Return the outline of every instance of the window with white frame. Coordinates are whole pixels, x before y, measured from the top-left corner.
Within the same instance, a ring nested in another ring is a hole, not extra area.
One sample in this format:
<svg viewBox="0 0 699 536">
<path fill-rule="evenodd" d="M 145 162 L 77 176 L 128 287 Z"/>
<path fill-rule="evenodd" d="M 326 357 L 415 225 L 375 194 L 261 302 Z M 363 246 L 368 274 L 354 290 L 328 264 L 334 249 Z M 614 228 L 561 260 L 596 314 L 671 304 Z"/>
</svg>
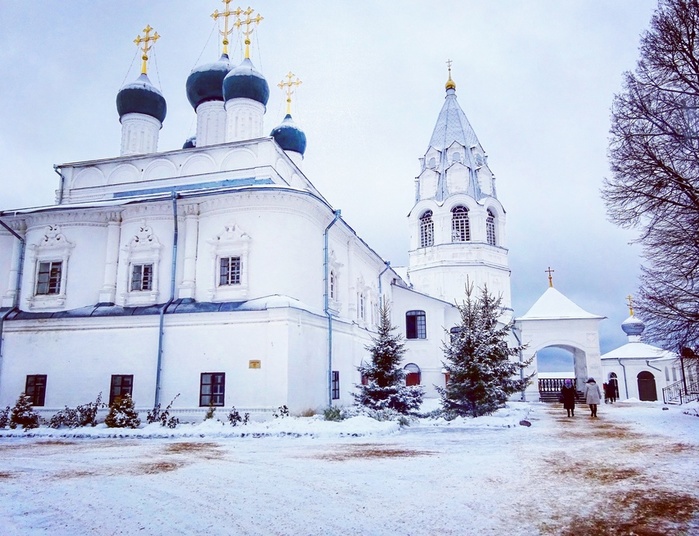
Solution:
<svg viewBox="0 0 699 536">
<path fill-rule="evenodd" d="M 495 217 L 492 211 L 488 209 L 487 213 L 486 224 L 486 229 L 487 243 L 494 246 L 497 245 L 496 238 L 496 232 Z"/>
<path fill-rule="evenodd" d="M 219 286 L 241 285 L 241 258 L 238 256 L 232 256 L 230 257 L 223 257 L 219 259 Z"/>
<path fill-rule="evenodd" d="M 225 226 L 223 231 L 213 239 L 208 241 L 211 246 L 211 254 L 214 262 L 213 275 L 213 284 L 209 291 L 209 296 L 212 301 L 223 301 L 244 299 L 247 297 L 249 276 L 248 261 L 250 236 L 235 224 L 231 223 Z"/>
<path fill-rule="evenodd" d="M 433 214 L 432 211 L 428 210 L 420 216 L 420 247 L 426 247 L 434 245 L 434 223 L 432 218 Z"/>
<path fill-rule="evenodd" d="M 130 290 L 133 291 L 151 291 L 153 288 L 153 264 L 132 264 Z"/>
<path fill-rule="evenodd" d="M 200 395 L 199 406 L 201 407 L 216 406 L 223 406 L 225 402 L 225 373 L 221 372 L 217 372 L 215 373 L 202 373 L 200 379 Z"/>
<path fill-rule="evenodd" d="M 138 306 L 156 304 L 159 296 L 159 287 L 158 276 L 162 245 L 148 222 L 144 221 L 137 225 L 136 231 L 123 249 L 128 269 L 121 273 L 120 285 L 123 290 L 121 294 L 126 306 Z"/>
<path fill-rule="evenodd" d="M 467 208 L 463 206 L 457 206 L 452 209 L 452 242 L 462 242 L 469 241 L 470 239 L 469 212 Z"/>
<path fill-rule="evenodd" d="M 35 243 L 28 245 L 28 262 L 35 266 L 32 283 L 29 287 L 33 289 L 32 295 L 27 298 L 28 308 L 33 309 L 61 308 L 65 305 L 67 286 L 67 271 L 69 258 L 74 245 L 66 239 L 61 230 L 59 225 L 54 224 L 46 227 L 43 237 Z"/>
<path fill-rule="evenodd" d="M 426 315 L 425 311 L 419 310 L 406 311 L 405 321 L 406 319 L 406 339 L 426 339 Z"/>
<path fill-rule="evenodd" d="M 63 263 L 60 261 L 50 261 L 46 262 L 39 262 L 37 268 L 36 284 L 35 295 L 43 295 L 60 294 L 61 289 L 62 269 Z"/>
</svg>

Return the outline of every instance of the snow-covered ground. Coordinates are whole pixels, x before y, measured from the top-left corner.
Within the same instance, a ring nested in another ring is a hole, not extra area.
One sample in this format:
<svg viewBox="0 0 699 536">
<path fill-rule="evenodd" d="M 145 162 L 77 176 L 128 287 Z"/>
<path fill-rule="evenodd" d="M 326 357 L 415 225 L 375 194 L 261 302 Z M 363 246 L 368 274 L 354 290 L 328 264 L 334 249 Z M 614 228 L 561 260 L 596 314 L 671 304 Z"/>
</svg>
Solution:
<svg viewBox="0 0 699 536">
<path fill-rule="evenodd" d="M 446 421 L 424 419 L 402 429 L 395 424 L 358 417 L 337 423 L 311 418 L 285 418 L 235 428 L 211 421 L 170 430 L 156 425 L 125 431 L 103 428 L 67 430 L 0 431 L 0 535 L 168 534 L 208 535 L 496 535 L 699 534 L 699 418 L 682 412 L 699 410 L 699 405 L 663 408 L 663 404 L 632 402 L 602 405 L 596 420 L 581 406 L 572 419 L 557 405 L 515 403 L 491 417 Z M 532 426 L 519 425 L 526 418 Z"/>
</svg>

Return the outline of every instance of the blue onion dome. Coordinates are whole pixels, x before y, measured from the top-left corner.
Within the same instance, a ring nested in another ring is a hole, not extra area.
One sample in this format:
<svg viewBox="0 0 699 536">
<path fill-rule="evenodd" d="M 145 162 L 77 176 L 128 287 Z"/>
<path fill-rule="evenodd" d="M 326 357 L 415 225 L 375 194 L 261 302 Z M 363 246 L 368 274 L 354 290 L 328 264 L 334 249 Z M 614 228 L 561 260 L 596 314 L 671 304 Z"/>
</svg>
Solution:
<svg viewBox="0 0 699 536">
<path fill-rule="evenodd" d="M 287 114 L 281 124 L 272 130 L 270 134 L 281 148 L 286 151 L 292 151 L 304 154 L 306 148 L 307 142 L 305 133 L 295 124 L 290 114 Z"/>
<path fill-rule="evenodd" d="M 146 74 L 141 74 L 136 81 L 126 85 L 118 92 L 116 100 L 117 108 L 120 119 L 125 115 L 129 113 L 138 113 L 148 115 L 163 123 L 167 111 L 166 102 L 161 92 L 156 87 L 152 85 Z"/>
<path fill-rule="evenodd" d="M 645 324 L 641 320 L 634 316 L 630 316 L 628 319 L 623 322 L 621 326 L 623 331 L 629 336 L 640 336 L 643 332 L 645 328 Z"/>
<path fill-rule="evenodd" d="M 229 72 L 231 68 L 229 59 L 227 55 L 223 54 L 219 60 L 215 62 L 203 65 L 192 70 L 186 81 L 186 89 L 187 97 L 192 107 L 196 110 L 199 105 L 208 101 L 223 101 L 223 80 Z"/>
<path fill-rule="evenodd" d="M 183 145 L 182 149 L 187 149 L 196 147 L 196 136 L 191 136 L 193 137 L 188 138 Z"/>
<path fill-rule="evenodd" d="M 230 71 L 225 77 L 223 81 L 223 92 L 225 101 L 237 98 L 246 98 L 251 99 L 266 105 L 269 98 L 269 87 L 265 78 L 254 67 L 249 58 L 245 58 L 240 65 Z"/>
</svg>

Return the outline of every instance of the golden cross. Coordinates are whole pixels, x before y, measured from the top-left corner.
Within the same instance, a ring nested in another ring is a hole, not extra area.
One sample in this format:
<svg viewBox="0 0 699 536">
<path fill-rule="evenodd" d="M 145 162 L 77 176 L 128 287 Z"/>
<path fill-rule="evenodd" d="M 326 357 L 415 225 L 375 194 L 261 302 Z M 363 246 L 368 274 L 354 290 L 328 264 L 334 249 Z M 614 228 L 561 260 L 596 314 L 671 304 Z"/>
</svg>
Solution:
<svg viewBox="0 0 699 536">
<path fill-rule="evenodd" d="M 451 76 L 451 67 L 453 62 L 450 59 L 446 61 L 448 68 L 448 80 L 446 84 L 446 89 L 456 89 L 456 86 Z"/>
<path fill-rule="evenodd" d="M 243 11 L 241 8 L 237 8 L 233 13 L 236 17 L 234 24 L 236 28 L 240 29 L 242 25 L 246 26 L 246 30 L 241 30 L 241 32 L 245 37 L 245 58 L 249 59 L 250 55 L 249 51 L 250 45 L 250 36 L 254 29 L 250 26 L 254 24 L 260 25 L 259 24 L 264 18 L 259 14 L 252 19 L 251 16 L 254 11 L 252 8 L 248 7 L 248 9 Z M 245 15 L 245 20 L 241 19 L 241 15 Z"/>
<path fill-rule="evenodd" d="M 552 273 L 554 273 L 556 271 L 548 267 L 548 269 L 544 271 L 548 273 L 549 287 L 552 288 L 553 286 L 553 282 Z"/>
<path fill-rule="evenodd" d="M 146 75 L 147 71 L 148 53 L 152 46 L 161 36 L 156 32 L 151 36 L 150 33 L 154 29 L 148 25 L 143 29 L 146 37 L 143 37 L 139 34 L 134 42 L 142 51 L 142 66 L 141 73 Z"/>
<path fill-rule="evenodd" d="M 291 115 L 291 96 L 294 92 L 293 87 L 298 86 L 303 82 L 299 79 L 290 70 L 286 77 L 287 81 L 282 80 L 278 85 L 278 87 L 286 92 L 287 99 L 286 100 L 287 104 L 286 113 Z"/>
<path fill-rule="evenodd" d="M 228 47 L 229 43 L 228 36 L 234 29 L 229 29 L 229 17 L 235 14 L 235 12 L 229 9 L 229 5 L 232 0 L 222 0 L 225 6 L 225 10 L 222 13 L 216 10 L 210 15 L 214 20 L 218 20 L 219 17 L 223 17 L 224 21 L 224 31 L 219 30 L 219 32 L 223 37 L 223 54 L 228 55 Z M 241 10 L 238 8 L 238 13 Z"/>
<path fill-rule="evenodd" d="M 629 310 L 630 316 L 634 316 L 633 304 L 633 300 L 632 295 L 629 294 L 627 297 L 627 304 L 629 308 Z"/>
</svg>

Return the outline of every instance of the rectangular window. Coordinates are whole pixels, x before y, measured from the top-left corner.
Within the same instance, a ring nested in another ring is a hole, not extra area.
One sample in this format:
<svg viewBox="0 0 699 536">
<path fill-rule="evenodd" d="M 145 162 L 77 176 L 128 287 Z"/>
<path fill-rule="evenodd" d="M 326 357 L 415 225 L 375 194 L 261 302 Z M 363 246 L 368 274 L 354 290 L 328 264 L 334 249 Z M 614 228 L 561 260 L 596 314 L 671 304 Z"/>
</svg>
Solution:
<svg viewBox="0 0 699 536">
<path fill-rule="evenodd" d="M 59 262 L 50 261 L 52 262 L 40 262 L 38 268 L 36 287 L 36 295 L 46 295 L 59 294 L 60 292 L 61 277 L 62 273 L 62 262 L 58 261 Z"/>
<path fill-rule="evenodd" d="M 200 407 L 217 406 L 224 406 L 225 394 L 225 373 L 201 373 L 200 392 L 200 399 L 199 403 Z"/>
<path fill-rule="evenodd" d="M 135 264 L 132 266 L 131 291 L 148 291 L 152 290 L 153 278 L 153 264 Z"/>
<path fill-rule="evenodd" d="M 32 406 L 44 406 L 45 401 L 46 383 L 47 375 L 27 375 L 26 379 L 25 394 L 30 397 Z"/>
<path fill-rule="evenodd" d="M 340 386 L 339 371 L 332 371 L 332 376 L 331 395 L 333 400 L 336 400 L 340 398 Z"/>
<path fill-rule="evenodd" d="M 220 260 L 220 265 L 219 286 L 224 286 L 237 285 L 241 284 L 241 257 L 222 257 Z"/>
<path fill-rule="evenodd" d="M 133 375 L 111 375 L 111 382 L 109 404 L 111 406 L 125 395 L 133 396 L 132 390 L 133 388 Z"/>
<path fill-rule="evenodd" d="M 406 312 L 406 339 L 426 339 L 426 315 L 424 311 L 418 310 Z"/>
</svg>

